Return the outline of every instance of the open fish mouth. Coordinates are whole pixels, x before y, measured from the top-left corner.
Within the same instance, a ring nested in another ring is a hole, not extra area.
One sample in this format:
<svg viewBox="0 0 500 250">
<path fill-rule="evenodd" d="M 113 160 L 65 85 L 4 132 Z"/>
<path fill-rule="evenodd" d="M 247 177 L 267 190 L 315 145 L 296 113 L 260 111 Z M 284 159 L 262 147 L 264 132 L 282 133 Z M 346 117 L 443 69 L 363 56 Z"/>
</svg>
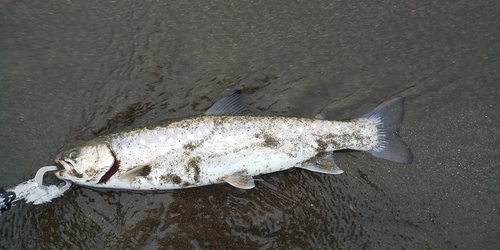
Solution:
<svg viewBox="0 0 500 250">
<path fill-rule="evenodd" d="M 76 171 L 71 162 L 65 160 L 64 157 L 61 157 L 58 161 L 58 163 L 62 165 L 64 169 L 59 170 L 59 172 L 66 171 L 70 176 L 79 177 L 79 179 L 82 175 Z"/>
</svg>

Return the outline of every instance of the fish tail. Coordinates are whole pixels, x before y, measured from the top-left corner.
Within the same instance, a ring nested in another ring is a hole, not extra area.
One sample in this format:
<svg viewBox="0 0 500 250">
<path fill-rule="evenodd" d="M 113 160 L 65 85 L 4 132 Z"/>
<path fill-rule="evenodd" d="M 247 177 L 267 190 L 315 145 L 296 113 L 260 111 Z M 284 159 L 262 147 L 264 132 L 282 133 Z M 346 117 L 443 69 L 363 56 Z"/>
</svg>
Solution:
<svg viewBox="0 0 500 250">
<path fill-rule="evenodd" d="M 413 155 L 409 147 L 401 138 L 399 134 L 399 129 L 404 117 L 404 97 L 397 97 L 383 103 L 368 113 L 360 117 L 363 119 L 369 119 L 377 124 L 378 143 L 371 149 L 367 151 L 374 156 L 391 161 L 400 163 L 409 164 L 413 161 Z"/>
</svg>

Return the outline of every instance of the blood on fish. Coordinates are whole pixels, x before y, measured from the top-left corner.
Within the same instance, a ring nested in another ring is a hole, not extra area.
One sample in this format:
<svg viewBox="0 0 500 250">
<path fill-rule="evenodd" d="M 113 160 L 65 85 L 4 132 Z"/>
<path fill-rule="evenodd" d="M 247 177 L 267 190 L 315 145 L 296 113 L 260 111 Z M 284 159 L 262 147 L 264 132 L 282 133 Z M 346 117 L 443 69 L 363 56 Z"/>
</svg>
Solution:
<svg viewBox="0 0 500 250">
<path fill-rule="evenodd" d="M 109 144 L 108 146 L 114 159 L 114 162 L 112 166 L 101 178 L 98 182 L 97 184 L 102 184 L 107 182 L 118 170 L 120 166 L 120 160 L 118 159 L 116 154 Z"/>
</svg>

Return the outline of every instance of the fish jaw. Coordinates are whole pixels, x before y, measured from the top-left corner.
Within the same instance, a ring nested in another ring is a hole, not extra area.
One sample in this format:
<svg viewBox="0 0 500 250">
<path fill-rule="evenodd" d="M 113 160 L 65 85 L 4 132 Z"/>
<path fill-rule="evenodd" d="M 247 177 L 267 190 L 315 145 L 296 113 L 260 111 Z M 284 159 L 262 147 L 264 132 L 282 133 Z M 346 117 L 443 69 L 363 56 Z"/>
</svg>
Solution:
<svg viewBox="0 0 500 250">
<path fill-rule="evenodd" d="M 56 172 L 60 172 L 61 176 L 66 176 L 77 177 L 81 178 L 82 176 L 81 174 L 76 171 L 71 162 L 67 161 L 63 156 L 59 157 L 59 161 L 57 161 L 59 164 L 63 166 L 63 169 L 62 169 Z"/>
</svg>

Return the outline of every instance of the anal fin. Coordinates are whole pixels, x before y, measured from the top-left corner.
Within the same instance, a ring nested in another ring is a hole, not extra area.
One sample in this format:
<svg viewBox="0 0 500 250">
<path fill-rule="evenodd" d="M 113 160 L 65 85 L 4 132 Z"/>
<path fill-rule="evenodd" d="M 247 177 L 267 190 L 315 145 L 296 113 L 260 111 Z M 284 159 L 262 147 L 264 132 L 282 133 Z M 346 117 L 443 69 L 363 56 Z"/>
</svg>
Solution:
<svg viewBox="0 0 500 250">
<path fill-rule="evenodd" d="M 329 174 L 340 174 L 344 173 L 344 171 L 338 167 L 334 161 L 332 152 L 326 152 L 328 153 L 321 154 L 307 160 L 303 162 L 298 166 L 296 167 L 300 168 L 315 172 Z"/>
<path fill-rule="evenodd" d="M 255 185 L 253 177 L 245 172 L 236 172 L 236 173 L 223 177 L 222 179 L 232 186 L 242 189 L 251 189 L 255 187 Z"/>
</svg>

